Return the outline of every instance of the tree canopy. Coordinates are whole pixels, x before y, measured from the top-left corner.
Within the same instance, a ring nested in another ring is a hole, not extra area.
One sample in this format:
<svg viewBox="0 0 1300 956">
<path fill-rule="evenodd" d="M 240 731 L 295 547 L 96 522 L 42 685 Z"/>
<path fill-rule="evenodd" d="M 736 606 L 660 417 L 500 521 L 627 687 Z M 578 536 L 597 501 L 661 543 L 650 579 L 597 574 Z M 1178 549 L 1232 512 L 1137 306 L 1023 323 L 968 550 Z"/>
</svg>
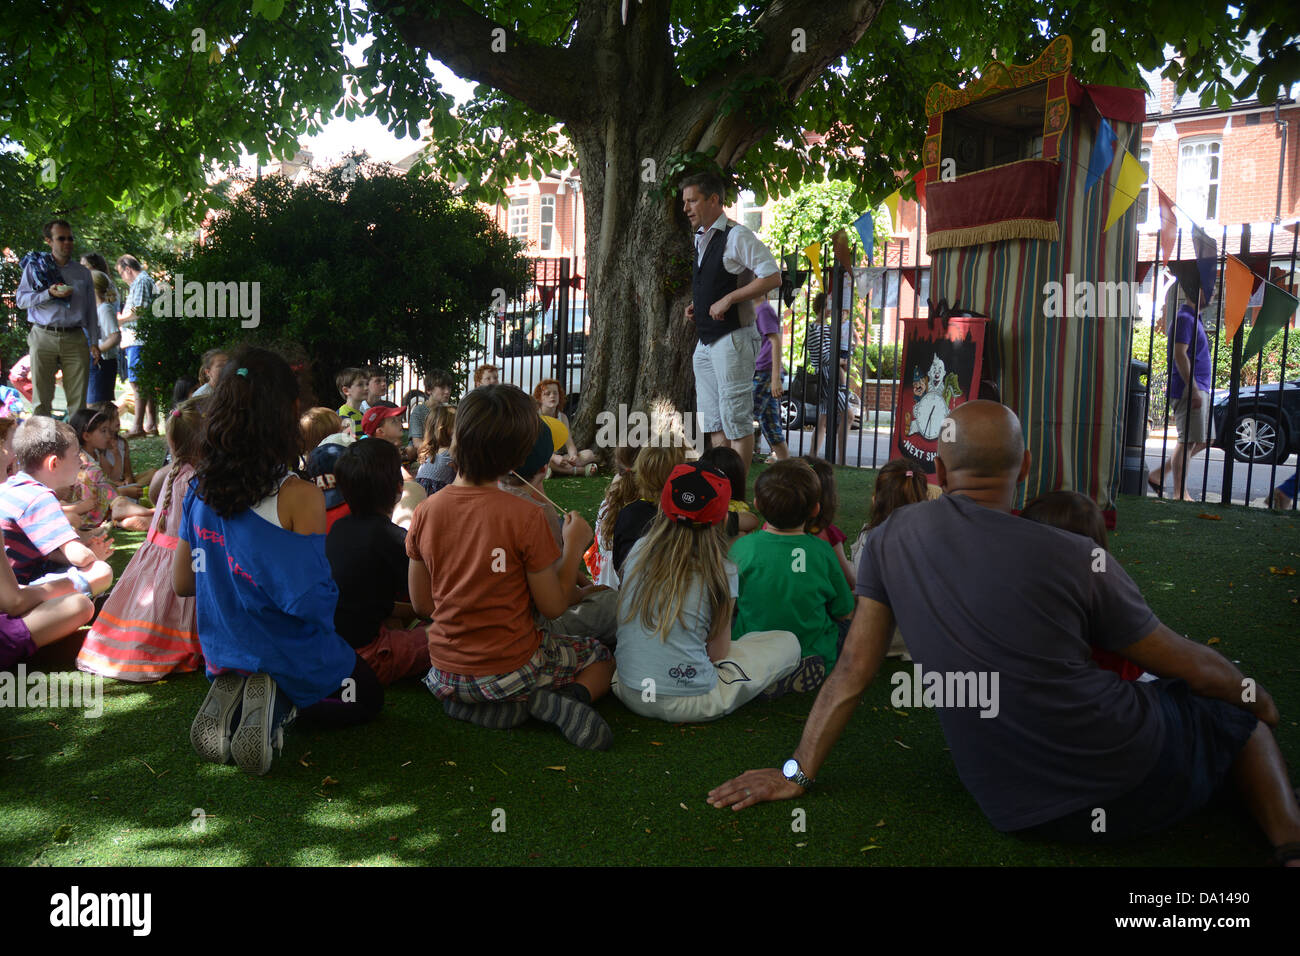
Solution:
<svg viewBox="0 0 1300 956">
<path fill-rule="evenodd" d="M 1249 0 L 1234 8 L 1222 2 L 1191 17 L 1177 0 L 1133 4 L 1096 0 L 1067 4 L 1022 0 L 902 0 L 892 3 L 758 0 L 752 3 L 668 0 L 549 2 L 530 0 L 298 0 L 124 0 L 51 6 L 39 0 L 15 0 L 0 26 L 0 139 L 23 145 L 73 208 L 100 209 L 120 203 L 142 217 L 202 213 L 209 164 L 232 164 L 244 149 L 266 160 L 291 156 L 299 136 L 317 131 L 328 116 L 376 115 L 392 129 L 418 138 L 420 120 L 432 121 L 431 165 L 490 193 L 516 175 L 571 165 L 576 143 L 559 135 L 554 125 L 615 112 L 621 97 L 659 100 L 666 125 L 704 101 L 714 118 L 665 131 L 675 149 L 650 158 L 667 169 L 713 159 L 761 196 L 787 193 L 807 178 L 850 179 L 878 200 L 896 169 L 914 164 L 924 92 L 935 80 L 963 83 L 996 51 L 1005 59 L 1036 55 L 1048 37 L 1067 31 L 1076 38 L 1076 73 L 1093 82 L 1139 85 L 1138 68 L 1165 68 L 1167 43 L 1181 59 L 1166 68 L 1182 90 L 1199 88 L 1207 105 L 1234 94 L 1270 101 L 1300 74 L 1296 8 L 1283 0 Z M 459 110 L 433 77 L 430 54 L 479 84 L 474 99 Z M 350 66 L 343 49 L 369 36 L 360 64 Z M 800 134 L 807 128 L 826 132 L 826 141 L 808 146 Z M 1258 62 L 1243 58 L 1250 35 L 1258 37 Z M 1224 76 L 1245 76 L 1234 91 Z"/>
<path fill-rule="evenodd" d="M 528 269 L 517 242 L 503 233 L 478 207 L 461 201 L 439 180 L 402 177 L 368 164 L 344 164 L 298 183 L 279 176 L 263 177 L 236 191 L 228 212 L 215 220 L 204 242 L 165 265 L 169 287 L 139 323 L 146 385 L 167 395 L 178 376 L 194 373 L 198 354 L 211 347 L 227 348 L 241 341 L 281 346 L 291 343 L 309 367 L 317 400 L 332 407 L 339 404 L 333 376 L 347 366 L 394 364 L 399 357 L 409 359 L 419 373 L 452 368 L 469 351 L 490 303 L 479 290 L 501 288 L 510 294 L 525 283 Z"/>
</svg>

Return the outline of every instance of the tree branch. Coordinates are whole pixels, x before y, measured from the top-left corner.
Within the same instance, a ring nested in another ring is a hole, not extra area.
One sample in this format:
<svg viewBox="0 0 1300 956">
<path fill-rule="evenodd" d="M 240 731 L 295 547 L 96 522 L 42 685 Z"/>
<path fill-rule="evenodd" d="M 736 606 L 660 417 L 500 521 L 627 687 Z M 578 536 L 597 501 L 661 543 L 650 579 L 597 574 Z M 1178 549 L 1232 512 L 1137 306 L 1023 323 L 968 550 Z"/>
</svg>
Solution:
<svg viewBox="0 0 1300 956">
<path fill-rule="evenodd" d="M 487 84 L 539 111 L 563 121 L 581 111 L 593 88 L 588 79 L 589 69 L 571 50 L 538 44 L 525 38 L 508 27 L 474 11 L 459 0 L 441 0 L 431 5 L 434 15 L 413 13 L 402 0 L 372 0 L 374 8 L 390 20 L 408 45 L 427 52 L 450 67 L 458 76 Z M 504 31 L 504 53 L 493 39 L 503 36 L 497 30 Z M 391 12 L 398 8 L 405 8 L 401 15 Z"/>
</svg>

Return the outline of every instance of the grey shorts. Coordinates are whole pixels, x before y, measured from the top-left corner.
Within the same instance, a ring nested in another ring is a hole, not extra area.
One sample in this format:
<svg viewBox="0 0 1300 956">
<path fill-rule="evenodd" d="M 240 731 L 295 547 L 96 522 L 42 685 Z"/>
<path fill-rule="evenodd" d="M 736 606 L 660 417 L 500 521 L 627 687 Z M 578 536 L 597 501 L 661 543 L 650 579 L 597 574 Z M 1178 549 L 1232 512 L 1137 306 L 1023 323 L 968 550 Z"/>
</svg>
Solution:
<svg viewBox="0 0 1300 956">
<path fill-rule="evenodd" d="M 709 344 L 699 342 L 692 357 L 696 383 L 697 409 L 701 426 L 705 432 L 721 432 L 731 441 L 753 434 L 753 380 L 755 364 L 761 341 L 758 331 L 753 325 L 739 328 Z"/>
<path fill-rule="evenodd" d="M 1207 442 L 1210 399 L 1208 391 L 1201 390 L 1202 403 L 1199 409 L 1190 408 L 1190 390 L 1185 390 L 1182 396 L 1174 401 L 1173 408 L 1174 424 L 1178 431 L 1178 439 L 1180 443 L 1191 444 Z"/>
</svg>

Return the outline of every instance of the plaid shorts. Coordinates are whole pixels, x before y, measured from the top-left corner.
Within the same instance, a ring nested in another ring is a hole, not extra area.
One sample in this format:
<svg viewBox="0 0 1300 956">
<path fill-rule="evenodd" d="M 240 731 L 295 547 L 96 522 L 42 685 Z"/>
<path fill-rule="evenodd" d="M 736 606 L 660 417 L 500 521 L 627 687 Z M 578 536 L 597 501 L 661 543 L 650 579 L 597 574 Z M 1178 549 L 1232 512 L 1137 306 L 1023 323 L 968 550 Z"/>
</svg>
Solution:
<svg viewBox="0 0 1300 956">
<path fill-rule="evenodd" d="M 763 435 L 770 447 L 785 442 L 785 437 L 781 421 L 779 401 L 771 394 L 771 373 L 769 369 L 756 372 L 753 378 L 754 406 L 754 416 L 760 423 Z"/>
<path fill-rule="evenodd" d="M 600 661 L 613 659 L 611 652 L 595 638 L 576 637 L 543 630 L 542 642 L 527 663 L 517 670 L 503 674 L 476 676 L 451 673 L 432 666 L 424 680 L 426 687 L 441 700 L 453 699 L 466 703 L 504 702 L 524 699 L 537 687 L 561 687 L 573 683 L 576 675 L 590 665 Z"/>
</svg>

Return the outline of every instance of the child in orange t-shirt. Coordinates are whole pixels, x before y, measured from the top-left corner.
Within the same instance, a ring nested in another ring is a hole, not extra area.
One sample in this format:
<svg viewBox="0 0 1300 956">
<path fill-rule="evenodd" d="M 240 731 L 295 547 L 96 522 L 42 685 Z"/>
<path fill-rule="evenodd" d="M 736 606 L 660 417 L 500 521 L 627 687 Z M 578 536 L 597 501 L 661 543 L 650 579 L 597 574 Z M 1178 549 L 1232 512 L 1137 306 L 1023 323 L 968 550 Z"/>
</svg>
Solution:
<svg viewBox="0 0 1300 956">
<path fill-rule="evenodd" d="M 570 742 L 585 749 L 608 749 L 613 732 L 590 704 L 608 692 L 614 666 L 611 653 L 595 638 L 575 637 L 536 627 L 533 606 L 546 618 L 558 617 L 570 606 L 584 550 L 593 537 L 589 524 L 574 511 L 564 517 L 562 552 L 556 545 L 541 508 L 497 488 L 498 477 L 518 469 L 533 448 L 541 422 L 531 398 L 513 385 L 485 385 L 470 392 L 458 408 L 452 450 L 458 473 L 455 481 L 417 506 L 407 538 L 411 602 L 417 614 L 433 618 L 429 631 L 430 670 L 425 682 L 451 717 L 494 728 L 517 727 L 530 715 L 559 727 Z"/>
</svg>

